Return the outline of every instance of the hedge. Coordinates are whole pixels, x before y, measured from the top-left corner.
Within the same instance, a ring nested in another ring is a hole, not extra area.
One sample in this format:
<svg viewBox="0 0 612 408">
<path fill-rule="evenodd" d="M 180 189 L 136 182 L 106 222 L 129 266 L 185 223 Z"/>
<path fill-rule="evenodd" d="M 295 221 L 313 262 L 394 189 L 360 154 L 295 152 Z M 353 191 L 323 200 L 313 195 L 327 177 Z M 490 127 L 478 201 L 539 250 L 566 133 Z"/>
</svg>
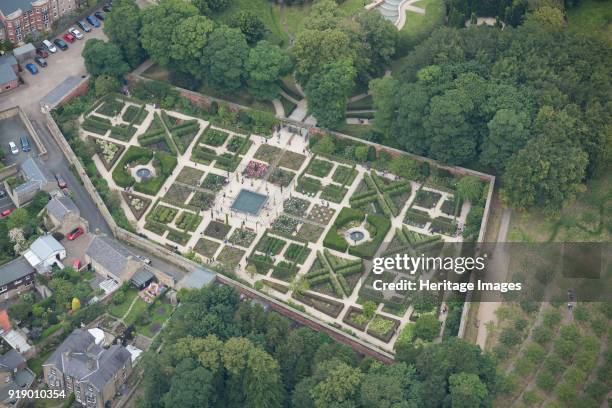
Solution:
<svg viewBox="0 0 612 408">
<path fill-rule="evenodd" d="M 363 193 L 357 194 L 356 194 L 351 197 L 349 201 L 352 203 L 354 201 L 355 201 L 369 197 L 373 197 L 377 194 L 375 190 L 369 190 Z"/>
<path fill-rule="evenodd" d="M 141 146 L 147 146 L 158 143 L 164 140 L 165 138 L 164 134 L 162 133 L 158 133 L 160 134 L 148 135 L 144 134 L 138 137 L 138 141 Z"/>
<path fill-rule="evenodd" d="M 355 246 L 349 248 L 349 253 L 356 256 L 366 259 L 372 259 L 385 237 L 391 226 L 390 220 L 380 215 L 369 214 L 366 221 L 376 228 L 376 235 L 372 237 L 372 241 Z"/>
<path fill-rule="evenodd" d="M 135 146 L 131 146 L 124 154 L 120 161 L 116 166 L 112 174 L 112 177 L 116 184 L 121 187 L 127 187 L 131 186 L 135 183 L 135 179 L 130 175 L 127 172 L 124 168 L 126 164 L 136 162 L 139 164 L 145 164 L 149 162 L 153 156 L 153 152 L 150 150 Z"/>
<path fill-rule="evenodd" d="M 312 277 L 307 277 L 308 282 L 311 286 L 315 286 L 319 284 L 324 283 L 330 280 L 331 278 L 331 274 L 326 269 L 325 274 L 324 274 L 311 278 Z"/>
<path fill-rule="evenodd" d="M 307 273 L 306 277 L 307 279 L 311 279 L 319 276 L 324 275 L 329 273 L 329 270 L 326 268 L 321 268 Z"/>
<path fill-rule="evenodd" d="M 328 248 L 336 250 L 340 252 L 344 252 L 348 249 L 348 244 L 346 240 L 338 234 L 337 228 L 334 224 L 330 228 L 323 241 L 323 245 Z"/>
<path fill-rule="evenodd" d="M 330 276 L 331 282 L 335 292 L 339 297 L 343 297 L 344 295 L 348 295 L 349 291 L 345 292 L 335 276 L 331 273 Z"/>
<path fill-rule="evenodd" d="M 362 261 L 359 261 L 359 263 L 340 268 L 336 270 L 336 274 L 344 276 L 349 276 L 354 274 L 363 272 L 364 268 Z"/>
<path fill-rule="evenodd" d="M 335 220 L 333 225 L 339 228 L 347 224 L 352 221 L 362 221 L 365 217 L 365 213 L 362 211 L 346 207 L 343 207 Z"/>
<path fill-rule="evenodd" d="M 352 291 L 349 284 L 348 283 L 343 275 L 336 275 L 338 283 L 344 292 L 346 296 L 350 296 L 350 295 Z"/>
<path fill-rule="evenodd" d="M 412 209 L 411 209 L 407 211 L 406 215 L 405 220 L 411 220 L 416 222 L 420 224 L 425 224 L 430 221 L 431 221 L 431 219 L 429 215 L 418 212 Z"/>
</svg>

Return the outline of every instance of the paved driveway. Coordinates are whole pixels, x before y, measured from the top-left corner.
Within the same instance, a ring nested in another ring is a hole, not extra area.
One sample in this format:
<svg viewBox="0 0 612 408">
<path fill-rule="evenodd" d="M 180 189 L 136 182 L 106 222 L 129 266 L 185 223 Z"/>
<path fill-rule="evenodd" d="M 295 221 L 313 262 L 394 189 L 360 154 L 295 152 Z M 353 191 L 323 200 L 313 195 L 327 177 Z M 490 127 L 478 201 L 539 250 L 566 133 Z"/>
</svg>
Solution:
<svg viewBox="0 0 612 408">
<path fill-rule="evenodd" d="M 30 137 L 28 132 L 18 115 L 0 120 L 0 147 L 5 151 L 5 157 L 1 162 L 6 166 L 22 162 L 31 155 L 36 157 L 39 153 L 34 142 Z M 20 137 L 23 136 L 27 136 L 31 148 L 30 152 L 23 152 L 21 148 Z M 17 146 L 19 150 L 19 154 L 12 154 L 10 150 L 9 143 L 10 141 L 14 142 Z"/>
</svg>

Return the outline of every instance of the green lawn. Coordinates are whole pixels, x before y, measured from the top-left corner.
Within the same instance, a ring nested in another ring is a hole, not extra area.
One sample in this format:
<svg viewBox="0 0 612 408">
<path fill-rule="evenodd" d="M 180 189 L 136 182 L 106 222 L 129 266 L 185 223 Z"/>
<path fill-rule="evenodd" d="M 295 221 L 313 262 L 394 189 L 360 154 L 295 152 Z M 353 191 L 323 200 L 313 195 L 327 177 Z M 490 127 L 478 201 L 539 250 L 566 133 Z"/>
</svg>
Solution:
<svg viewBox="0 0 612 408">
<path fill-rule="evenodd" d="M 128 315 L 124 319 L 124 321 L 128 326 L 135 323 L 146 310 L 148 305 L 143 299 L 138 298 L 134 304 L 131 310 Z"/>
<path fill-rule="evenodd" d="M 608 1 L 587 0 L 583 0 L 579 6 L 568 10 L 567 15 L 568 23 L 570 30 L 587 34 L 593 34 L 600 35 L 609 42 L 612 42 L 612 2 Z"/>
<path fill-rule="evenodd" d="M 168 318 L 173 309 L 171 305 L 159 302 L 157 302 L 149 309 L 150 319 L 150 323 L 145 326 L 141 326 L 137 321 L 136 324 L 137 331 L 147 337 L 152 338 L 158 333 L 160 329 L 163 324 Z"/>
<path fill-rule="evenodd" d="M 137 296 L 138 292 L 136 289 L 129 289 L 126 293 L 126 299 L 122 304 L 116 305 L 111 301 L 112 305 L 108 312 L 113 316 L 118 318 L 122 318 L 124 316 L 132 302 L 135 297 Z"/>
<path fill-rule="evenodd" d="M 53 352 L 55 350 L 51 348 L 42 354 L 38 354 L 36 357 L 32 358 L 27 361 L 28 368 L 29 368 L 38 376 L 42 375 L 43 370 L 42 365 Z"/>
<path fill-rule="evenodd" d="M 368 0 L 346 0 L 338 6 L 341 11 L 342 15 L 346 16 L 350 16 L 356 14 L 361 11 L 365 11 L 365 5 L 371 2 Z"/>
<path fill-rule="evenodd" d="M 406 12 L 406 22 L 400 33 L 409 44 L 413 45 L 429 33 L 436 27 L 444 24 L 445 12 L 445 8 L 443 0 L 421 0 L 414 4 L 414 6 L 425 9 L 426 13 L 424 15 L 409 11 Z"/>
<path fill-rule="evenodd" d="M 288 36 L 284 31 L 277 12 L 274 5 L 268 0 L 234 0 L 229 3 L 229 7 L 214 18 L 223 22 L 228 23 L 234 15 L 240 11 L 250 11 L 257 15 L 262 20 L 269 32 L 265 39 L 282 46 L 288 44 Z"/>
<path fill-rule="evenodd" d="M 284 10 L 285 21 L 288 31 L 294 36 L 301 30 L 302 26 L 302 22 L 305 17 L 310 13 L 311 7 L 311 3 L 306 3 L 308 4 L 300 5 L 286 6 Z M 280 5 L 274 5 L 274 13 L 277 18 L 282 29 L 281 13 L 280 9 Z"/>
</svg>

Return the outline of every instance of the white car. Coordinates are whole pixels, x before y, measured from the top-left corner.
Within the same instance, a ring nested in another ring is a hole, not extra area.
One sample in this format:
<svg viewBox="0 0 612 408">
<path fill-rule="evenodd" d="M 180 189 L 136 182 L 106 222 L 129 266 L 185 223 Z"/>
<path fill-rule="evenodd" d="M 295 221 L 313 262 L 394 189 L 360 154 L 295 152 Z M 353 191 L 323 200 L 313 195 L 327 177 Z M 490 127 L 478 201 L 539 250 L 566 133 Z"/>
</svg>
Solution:
<svg viewBox="0 0 612 408">
<path fill-rule="evenodd" d="M 68 31 L 70 33 L 77 39 L 80 40 L 84 38 L 84 35 L 77 29 L 75 27 L 71 27 Z"/>
<path fill-rule="evenodd" d="M 141 255 L 136 255 L 136 258 L 143 262 L 144 263 L 148 265 L 150 265 L 151 264 L 151 260 L 148 258 Z"/>
<path fill-rule="evenodd" d="M 11 153 L 15 155 L 19 153 L 19 150 L 16 144 L 12 141 L 10 141 L 9 144 L 10 149 Z"/>
<path fill-rule="evenodd" d="M 57 49 L 54 44 L 50 42 L 51 41 L 45 39 L 45 40 L 42 41 L 43 46 L 51 53 L 56 53 L 57 51 Z"/>
</svg>

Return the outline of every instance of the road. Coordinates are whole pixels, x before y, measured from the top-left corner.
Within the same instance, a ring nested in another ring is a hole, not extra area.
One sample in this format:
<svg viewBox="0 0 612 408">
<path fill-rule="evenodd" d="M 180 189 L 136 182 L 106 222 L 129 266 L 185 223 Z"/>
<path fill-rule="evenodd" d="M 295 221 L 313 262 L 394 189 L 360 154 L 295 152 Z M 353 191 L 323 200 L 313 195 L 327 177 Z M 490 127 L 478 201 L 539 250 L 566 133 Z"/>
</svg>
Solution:
<svg viewBox="0 0 612 408">
<path fill-rule="evenodd" d="M 105 40 L 107 39 L 100 27 L 87 34 L 85 40 L 79 41 L 69 45 L 69 49 L 65 52 L 59 51 L 48 58 L 49 64 L 47 68 L 42 68 L 38 75 L 32 76 L 29 72 L 21 73 L 26 84 L 7 94 L 0 96 L 0 111 L 16 106 L 20 106 L 32 123 L 34 128 L 48 152 L 48 157 L 45 163 L 52 173 L 60 173 L 66 181 L 73 195 L 74 201 L 80 211 L 82 217 L 88 220 L 91 231 L 111 235 L 111 230 L 87 192 L 70 168 L 69 163 L 47 129 L 45 116 L 40 109 L 39 100 L 70 76 L 83 76 L 87 74 L 81 53 L 86 39 L 96 38 Z M 152 265 L 174 277 L 178 281 L 185 275 L 184 271 L 161 258 L 131 246 L 122 243 L 128 250 L 136 254 L 144 256 L 152 260 Z"/>
</svg>

